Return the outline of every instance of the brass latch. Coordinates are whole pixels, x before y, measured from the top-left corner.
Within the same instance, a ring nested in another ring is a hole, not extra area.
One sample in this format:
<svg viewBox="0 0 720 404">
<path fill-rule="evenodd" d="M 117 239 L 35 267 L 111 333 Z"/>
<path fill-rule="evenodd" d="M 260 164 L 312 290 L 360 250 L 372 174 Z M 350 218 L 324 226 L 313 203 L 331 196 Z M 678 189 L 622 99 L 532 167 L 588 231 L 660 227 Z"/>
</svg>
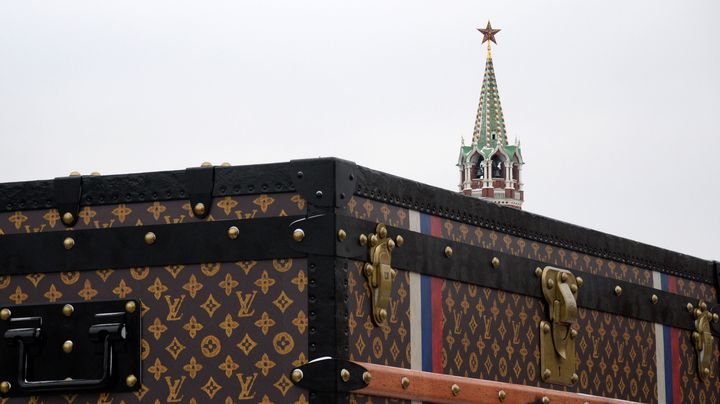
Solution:
<svg viewBox="0 0 720 404">
<path fill-rule="evenodd" d="M 367 279 L 371 293 L 372 315 L 373 322 L 379 326 L 387 319 L 391 292 L 392 288 L 392 284 L 396 276 L 396 271 L 391 268 L 391 252 L 395 247 L 395 243 L 392 239 L 388 238 L 387 228 L 382 224 L 378 224 L 376 228 L 376 232 L 366 237 L 361 237 L 361 243 L 369 240 L 370 254 L 370 263 L 366 263 L 364 269 L 364 274 Z"/>
<path fill-rule="evenodd" d="M 543 382 L 565 385 L 577 384 L 575 340 L 578 332 L 573 327 L 577 322 L 577 299 L 578 289 L 582 282 L 581 278 L 577 278 L 569 271 L 548 266 L 543 269 L 537 268 L 536 273 L 541 277 L 543 294 L 549 305 L 550 321 L 541 321 L 540 326 L 541 374 Z"/>
<path fill-rule="evenodd" d="M 696 330 L 692 333 L 693 344 L 697 355 L 697 365 L 699 377 L 703 380 L 707 380 L 710 374 L 710 369 L 711 361 L 714 356 L 713 351 L 713 338 L 710 327 L 710 323 L 713 319 L 713 315 L 708 309 L 707 305 L 704 301 L 700 301 L 697 307 L 692 312 L 695 318 L 695 326 Z M 689 305 L 689 308 L 693 306 Z"/>
</svg>

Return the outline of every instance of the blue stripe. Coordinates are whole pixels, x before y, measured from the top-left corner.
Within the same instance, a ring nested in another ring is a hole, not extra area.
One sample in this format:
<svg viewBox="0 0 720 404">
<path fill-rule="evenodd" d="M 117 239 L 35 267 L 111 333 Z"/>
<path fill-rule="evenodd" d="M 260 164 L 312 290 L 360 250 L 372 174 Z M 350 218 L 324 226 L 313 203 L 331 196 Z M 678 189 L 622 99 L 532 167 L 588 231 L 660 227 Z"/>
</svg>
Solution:
<svg viewBox="0 0 720 404">
<path fill-rule="evenodd" d="M 666 400 L 669 404 L 673 402 L 673 389 L 672 382 L 673 368 L 671 346 L 670 327 L 663 325 L 664 352 L 665 376 L 665 386 Z M 668 290 L 668 279 L 666 274 L 660 273 L 661 281 L 661 288 L 664 292 Z M 662 386 L 658 386 L 660 389 Z"/>
<path fill-rule="evenodd" d="M 420 232 L 423 234 L 431 234 L 431 219 L 429 215 L 422 213 L 420 213 Z"/>
<path fill-rule="evenodd" d="M 431 328 L 432 322 L 431 299 L 430 297 L 431 285 L 431 279 L 429 276 L 421 275 L 421 313 L 422 335 L 422 371 L 432 371 L 432 332 Z"/>
</svg>

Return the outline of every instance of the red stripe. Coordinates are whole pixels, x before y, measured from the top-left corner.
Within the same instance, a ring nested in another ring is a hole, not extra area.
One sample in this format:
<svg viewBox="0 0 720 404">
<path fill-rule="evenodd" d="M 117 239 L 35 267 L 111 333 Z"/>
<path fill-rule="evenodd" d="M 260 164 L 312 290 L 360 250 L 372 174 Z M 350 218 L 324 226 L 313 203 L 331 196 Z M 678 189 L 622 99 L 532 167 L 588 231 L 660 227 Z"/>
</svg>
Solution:
<svg viewBox="0 0 720 404">
<path fill-rule="evenodd" d="M 442 321 L 442 298 L 441 294 L 442 280 L 439 278 L 433 277 L 431 280 L 431 295 L 432 317 L 432 340 L 431 344 L 432 360 L 432 371 L 436 373 L 442 373 L 441 351 L 443 346 L 442 336 L 443 332 Z"/>
<path fill-rule="evenodd" d="M 670 339 L 672 363 L 672 387 L 673 403 L 681 403 L 680 372 L 680 352 L 679 348 L 680 330 L 676 328 L 671 328 L 670 333 Z M 677 289 L 676 278 L 673 276 L 668 276 L 668 292 L 677 293 Z"/>
<path fill-rule="evenodd" d="M 437 237 L 442 237 L 442 222 L 440 218 L 435 216 L 431 216 L 430 218 L 431 230 L 431 235 Z"/>
</svg>

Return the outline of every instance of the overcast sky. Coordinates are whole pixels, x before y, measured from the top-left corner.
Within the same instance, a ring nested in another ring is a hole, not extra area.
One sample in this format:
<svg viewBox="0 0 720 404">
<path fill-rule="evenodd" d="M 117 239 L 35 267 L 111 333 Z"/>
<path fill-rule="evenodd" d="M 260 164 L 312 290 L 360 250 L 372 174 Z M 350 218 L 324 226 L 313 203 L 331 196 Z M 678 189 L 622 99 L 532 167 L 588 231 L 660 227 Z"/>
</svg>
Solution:
<svg viewBox="0 0 720 404">
<path fill-rule="evenodd" d="M 177 169 L 198 165 L 203 161 L 249 164 L 322 156 L 339 156 L 369 167 L 456 191 L 458 185 L 457 159 L 461 136 L 471 139 L 486 54 L 476 29 L 490 19 L 499 32 L 492 54 L 509 137 L 521 139 L 524 158 L 525 210 L 704 258 L 720 259 L 720 202 L 718 152 L 720 148 L 720 3 L 716 1 L 373 1 L 144 1 L 132 2 L 82 1 L 0 2 L 0 182 L 59 177 L 74 170 L 107 174 Z"/>
</svg>

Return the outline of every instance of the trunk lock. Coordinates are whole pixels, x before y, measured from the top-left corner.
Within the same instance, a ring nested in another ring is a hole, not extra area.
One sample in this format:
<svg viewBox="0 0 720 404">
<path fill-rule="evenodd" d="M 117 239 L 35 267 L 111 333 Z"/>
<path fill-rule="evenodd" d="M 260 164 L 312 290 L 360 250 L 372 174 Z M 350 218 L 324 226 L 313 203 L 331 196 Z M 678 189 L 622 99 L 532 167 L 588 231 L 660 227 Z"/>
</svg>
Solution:
<svg viewBox="0 0 720 404">
<path fill-rule="evenodd" d="M 391 268 L 391 255 L 392 251 L 395 247 L 395 242 L 390 238 L 388 238 L 387 228 L 382 224 L 378 224 L 375 233 L 368 236 L 370 252 L 370 263 L 365 264 L 363 272 L 368 281 L 368 285 L 371 292 L 372 316 L 373 322 L 378 326 L 382 325 L 387 319 L 391 293 L 392 289 L 392 284 L 396 277 L 396 271 Z"/>
</svg>

